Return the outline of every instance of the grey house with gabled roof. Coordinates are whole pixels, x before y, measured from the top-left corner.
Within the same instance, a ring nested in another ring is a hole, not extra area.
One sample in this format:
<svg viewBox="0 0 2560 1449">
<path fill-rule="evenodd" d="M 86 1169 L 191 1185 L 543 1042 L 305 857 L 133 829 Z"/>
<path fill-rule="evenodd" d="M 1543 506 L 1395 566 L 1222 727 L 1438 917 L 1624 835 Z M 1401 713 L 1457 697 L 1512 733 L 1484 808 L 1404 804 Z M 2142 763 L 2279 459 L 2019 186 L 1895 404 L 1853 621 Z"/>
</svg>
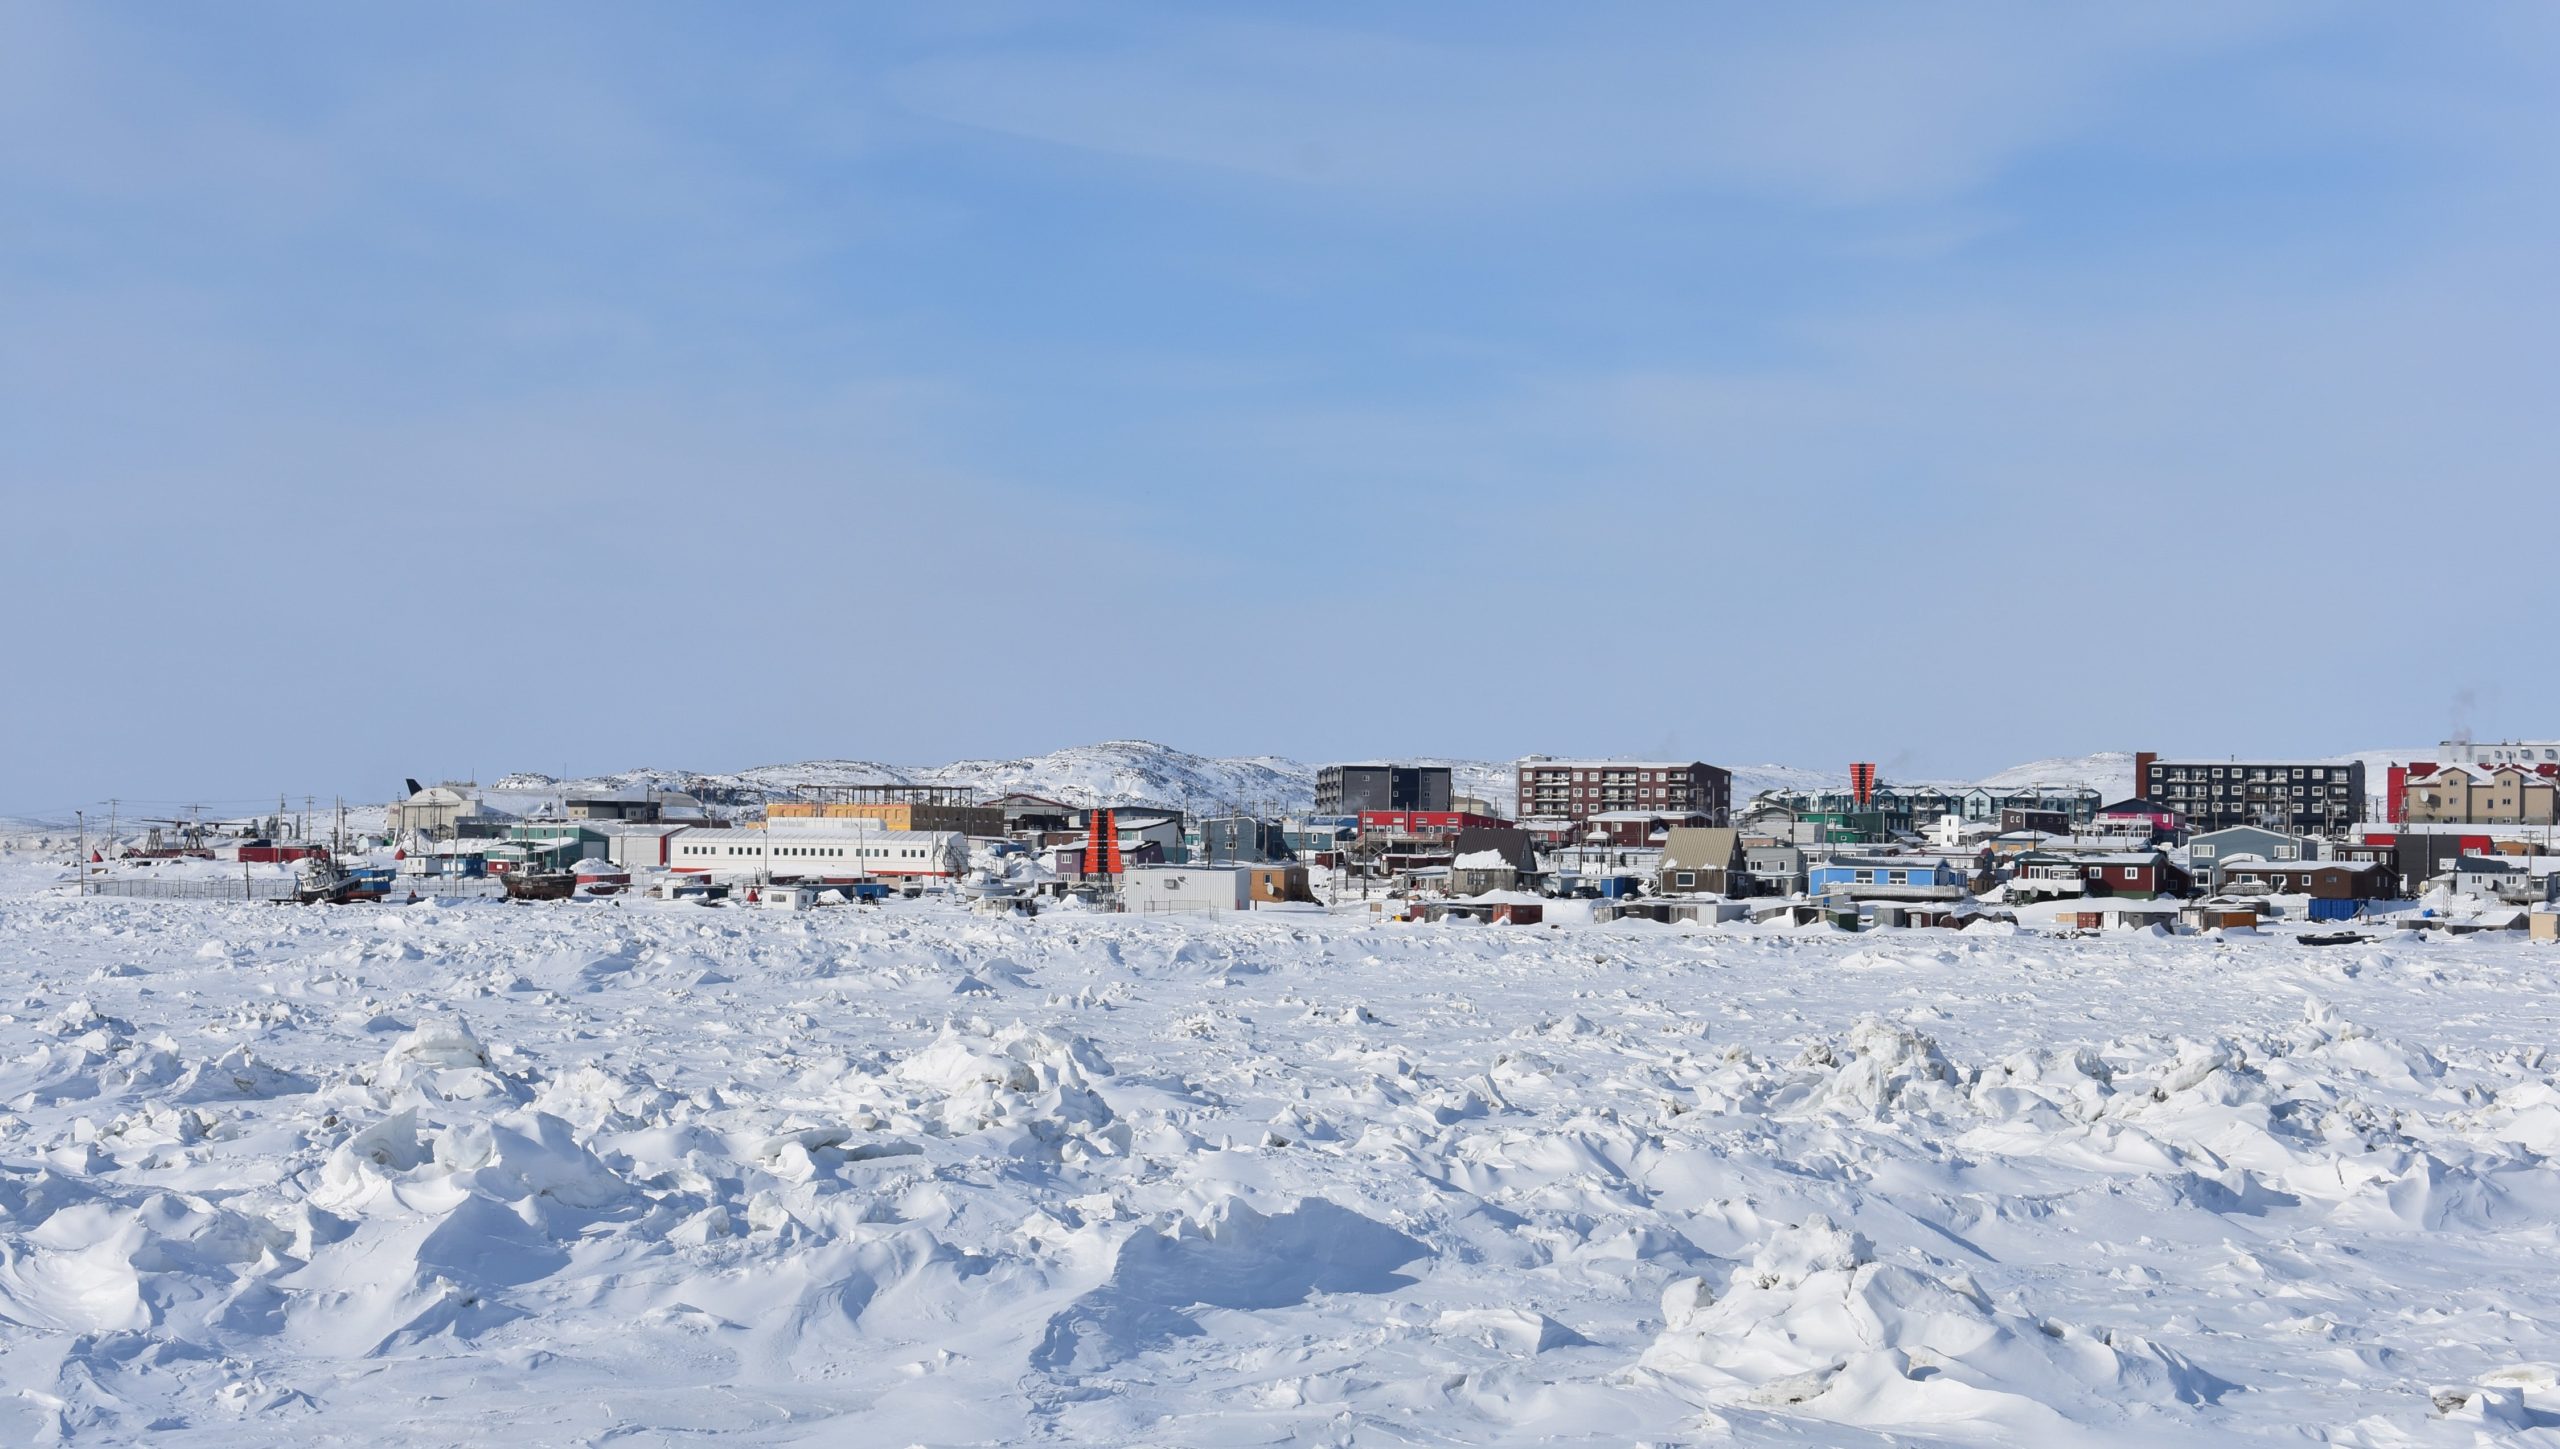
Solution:
<svg viewBox="0 0 2560 1449">
<path fill-rule="evenodd" d="M 2279 864 L 2313 859 L 2318 854 L 2315 842 L 2308 837 L 2252 825 L 2240 825 L 2191 836 L 2186 844 L 2189 874 L 2214 892 L 2222 889 L 2224 863 L 2246 857 Z"/>
<path fill-rule="evenodd" d="M 1657 889 L 1662 894 L 1737 895 L 1741 831 L 1724 827 L 1676 827 L 1667 832 L 1660 859 Z"/>
</svg>

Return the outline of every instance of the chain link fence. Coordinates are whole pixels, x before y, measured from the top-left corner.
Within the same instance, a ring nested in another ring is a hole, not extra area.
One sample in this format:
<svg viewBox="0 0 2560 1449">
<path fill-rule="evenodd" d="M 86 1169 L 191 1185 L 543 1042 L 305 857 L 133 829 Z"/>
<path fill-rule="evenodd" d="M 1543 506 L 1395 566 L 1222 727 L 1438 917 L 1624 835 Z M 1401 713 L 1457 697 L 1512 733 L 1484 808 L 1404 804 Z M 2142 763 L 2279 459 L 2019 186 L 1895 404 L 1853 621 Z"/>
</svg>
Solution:
<svg viewBox="0 0 2560 1449">
<path fill-rule="evenodd" d="M 296 898 L 298 883 L 288 878 L 214 878 L 174 879 L 91 879 L 85 892 L 92 896 L 155 900 L 231 900 L 280 901 Z"/>
</svg>

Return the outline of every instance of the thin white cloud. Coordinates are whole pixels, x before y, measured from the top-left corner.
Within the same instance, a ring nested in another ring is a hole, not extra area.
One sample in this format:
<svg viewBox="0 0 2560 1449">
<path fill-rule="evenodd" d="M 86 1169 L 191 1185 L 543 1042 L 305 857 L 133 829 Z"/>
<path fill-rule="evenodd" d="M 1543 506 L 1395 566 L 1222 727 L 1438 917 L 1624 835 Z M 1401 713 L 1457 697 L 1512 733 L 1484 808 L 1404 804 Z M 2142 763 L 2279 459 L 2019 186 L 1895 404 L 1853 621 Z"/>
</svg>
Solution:
<svg viewBox="0 0 2560 1449">
<path fill-rule="evenodd" d="M 1702 185 L 1841 204 L 1948 197 L 1976 184 L 2016 157 L 2065 137 L 2112 102 L 2117 86 L 2157 66 L 2253 42 L 2290 19 L 2292 6 L 1683 7 L 1612 13 L 1578 10 L 1572 35 L 1427 40 L 1312 26 L 1201 20 L 1153 27 L 1144 39 L 978 49 L 906 68 L 894 92 L 916 110 L 964 125 L 1094 151 L 1433 203 L 1538 201 L 1566 196 Z"/>
</svg>

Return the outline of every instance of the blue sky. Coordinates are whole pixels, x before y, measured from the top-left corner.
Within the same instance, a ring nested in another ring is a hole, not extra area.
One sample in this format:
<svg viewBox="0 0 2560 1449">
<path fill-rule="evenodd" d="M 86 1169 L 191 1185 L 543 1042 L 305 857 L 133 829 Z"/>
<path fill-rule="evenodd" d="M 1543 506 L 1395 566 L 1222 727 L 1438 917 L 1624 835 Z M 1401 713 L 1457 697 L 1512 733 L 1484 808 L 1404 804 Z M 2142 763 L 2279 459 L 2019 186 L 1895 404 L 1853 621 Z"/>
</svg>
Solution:
<svg viewBox="0 0 2560 1449">
<path fill-rule="evenodd" d="M 2552 267 L 2560 12 L 2544 6 L 1281 6 L 1237 7 L 119 6 L 27 3 L 0 10 L 0 565 L 17 611 L 0 745 L 0 810 L 49 811 L 102 798 L 384 793 L 401 775 L 1017 754 L 1114 736 L 1305 757 L 1656 752 L 1959 775 L 2094 748 L 2298 752 L 2430 741 L 2447 730 L 2560 735 L 2547 638 L 2558 308 Z"/>
</svg>

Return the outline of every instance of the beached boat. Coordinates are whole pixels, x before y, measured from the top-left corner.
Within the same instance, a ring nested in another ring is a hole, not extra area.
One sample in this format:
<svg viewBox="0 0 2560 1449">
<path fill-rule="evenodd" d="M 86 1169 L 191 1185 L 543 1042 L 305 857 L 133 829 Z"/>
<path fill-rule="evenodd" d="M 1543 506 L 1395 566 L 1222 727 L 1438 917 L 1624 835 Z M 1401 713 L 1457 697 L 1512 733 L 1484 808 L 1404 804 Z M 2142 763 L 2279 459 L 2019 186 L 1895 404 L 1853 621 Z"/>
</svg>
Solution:
<svg viewBox="0 0 2560 1449">
<path fill-rule="evenodd" d="M 507 873 L 503 878 L 506 895 L 512 900 L 552 901 L 570 899 L 578 881 L 574 873 L 565 871 L 535 871 L 518 869 Z"/>
</svg>

